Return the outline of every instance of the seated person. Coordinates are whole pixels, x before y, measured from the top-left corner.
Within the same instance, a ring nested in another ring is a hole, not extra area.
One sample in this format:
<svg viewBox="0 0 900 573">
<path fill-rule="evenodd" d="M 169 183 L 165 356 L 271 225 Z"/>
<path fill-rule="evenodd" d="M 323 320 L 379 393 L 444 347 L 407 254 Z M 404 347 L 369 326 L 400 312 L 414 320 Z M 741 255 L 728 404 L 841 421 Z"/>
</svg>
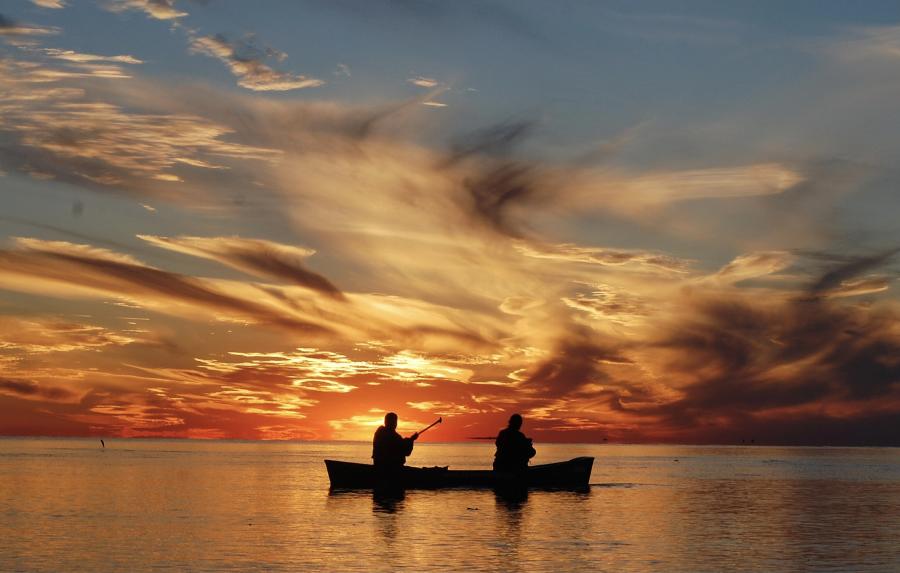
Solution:
<svg viewBox="0 0 900 573">
<path fill-rule="evenodd" d="M 495 442 L 497 448 L 493 467 L 495 471 L 516 472 L 522 472 L 527 468 L 529 460 L 537 453 L 532 445 L 532 440 L 526 437 L 520 430 L 524 419 L 518 414 L 514 414 L 509 418 L 508 427 L 500 431 Z"/>
<path fill-rule="evenodd" d="M 397 414 L 390 412 L 385 415 L 384 424 L 377 429 L 374 435 L 372 456 L 374 465 L 379 469 L 391 470 L 401 468 L 405 463 L 406 457 L 412 453 L 414 442 L 418 437 L 418 433 L 414 433 L 411 437 L 403 438 L 396 430 L 398 419 Z"/>
</svg>

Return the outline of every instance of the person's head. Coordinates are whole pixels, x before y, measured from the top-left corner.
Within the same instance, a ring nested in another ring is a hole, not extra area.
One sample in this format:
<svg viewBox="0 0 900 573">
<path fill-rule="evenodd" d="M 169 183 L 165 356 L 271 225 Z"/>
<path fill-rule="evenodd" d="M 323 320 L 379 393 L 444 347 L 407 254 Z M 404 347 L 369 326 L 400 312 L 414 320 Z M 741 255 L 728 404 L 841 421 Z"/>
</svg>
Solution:
<svg viewBox="0 0 900 573">
<path fill-rule="evenodd" d="M 396 429 L 398 422 L 398 417 L 396 413 L 390 412 L 385 415 L 384 420 L 384 426 L 388 429 L 392 430 Z"/>
<path fill-rule="evenodd" d="M 523 421 L 522 416 L 517 413 L 510 416 L 508 424 L 508 427 L 517 430 L 521 428 Z"/>
</svg>

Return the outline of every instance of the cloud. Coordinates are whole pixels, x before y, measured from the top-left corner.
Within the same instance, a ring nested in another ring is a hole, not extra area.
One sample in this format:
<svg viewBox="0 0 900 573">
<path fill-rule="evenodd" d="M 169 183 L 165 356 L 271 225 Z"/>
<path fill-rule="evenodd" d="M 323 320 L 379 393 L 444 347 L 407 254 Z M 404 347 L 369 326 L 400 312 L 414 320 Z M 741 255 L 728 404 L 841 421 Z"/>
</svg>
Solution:
<svg viewBox="0 0 900 573">
<path fill-rule="evenodd" d="M 139 77 L 110 81 L 115 70 L 83 67 L 128 64 L 32 50 L 39 62 L 4 61 L 1 157 L 5 168 L 101 190 L 131 194 L 139 217 L 141 202 L 161 209 L 147 224 L 227 215 L 241 229 L 262 219 L 283 242 L 220 236 L 142 236 L 155 246 L 226 264 L 256 277 L 222 281 L 149 266 L 133 255 L 154 250 L 78 237 L 91 245 L 25 239 L 0 252 L 0 281 L 7 290 L 61 297 L 116 311 L 99 300 L 161 312 L 146 328 L 161 339 L 170 330 L 179 352 L 105 341 L 116 329 L 72 331 L 41 323 L 42 338 L 12 337 L 16 357 L 32 348 L 82 344 L 93 369 L 73 387 L 89 393 L 82 407 L 50 409 L 58 419 L 128 435 L 287 436 L 300 429 L 322 437 L 372 434 L 367 419 L 354 417 L 374 406 L 453 411 L 472 427 L 493 423 L 496 407 L 529 411 L 536 430 L 591 440 L 604 433 L 636 439 L 716 439 L 785 418 L 864 422 L 866 408 L 898 409 L 893 385 L 896 323 L 889 304 L 874 295 L 890 285 L 889 257 L 882 262 L 834 259 L 821 275 L 808 279 L 795 244 L 769 235 L 796 228 L 795 219 L 825 220 L 822 187 L 835 184 L 834 174 L 766 156 L 713 161 L 703 168 L 659 159 L 666 169 L 606 156 L 588 166 L 528 153 L 536 123 L 513 120 L 458 139 L 445 150 L 418 142 L 435 140 L 422 97 L 375 107 L 231 94 L 197 84 L 168 85 Z M 2 360 L 8 378 L 51 387 L 77 376 L 62 354 L 47 351 L 35 357 L 42 366 Z M 292 244 L 320 245 L 343 290 L 306 266 L 312 251 Z M 788 212 L 791 224 L 760 227 L 747 211 Z M 254 59 L 278 61 L 281 53 L 258 48 Z M 20 394 L 7 390 L 2 400 L 12 404 Z M 728 232 L 710 234 L 711 223 L 720 223 Z M 728 206 L 740 215 L 718 217 Z M 683 258 L 697 249 L 700 262 Z"/>
<path fill-rule="evenodd" d="M 864 416 L 870 401 L 897 402 L 900 376 L 900 340 L 894 327 L 896 319 L 893 312 L 884 308 L 839 306 L 826 300 L 770 297 L 765 300 L 745 293 L 687 298 L 684 316 L 668 326 L 658 343 L 670 356 L 661 366 L 681 395 L 662 406 L 642 412 L 664 415 L 664 423 L 696 437 L 700 434 L 721 431 L 731 435 L 762 426 L 763 419 L 816 416 L 837 423 L 843 418 Z"/>
<path fill-rule="evenodd" d="M 463 167 L 465 171 L 461 178 L 461 187 L 464 192 L 462 205 L 469 210 L 473 218 L 500 233 L 511 236 L 522 236 L 522 231 L 514 220 L 515 209 L 539 203 L 546 198 L 546 187 L 532 163 L 513 158 L 513 152 L 533 131 L 534 123 L 529 121 L 511 121 L 492 126 L 457 139 L 443 164 L 446 168 Z"/>
<path fill-rule="evenodd" d="M 34 4 L 40 7 L 54 9 L 60 9 L 66 6 L 64 0 L 31 0 Z"/>
<path fill-rule="evenodd" d="M 420 76 L 413 76 L 415 77 L 408 78 L 407 81 L 409 83 L 416 86 L 426 88 L 433 88 L 438 87 L 439 83 L 436 79 Z"/>
<path fill-rule="evenodd" d="M 436 401 L 422 401 L 418 402 L 407 402 L 406 404 L 411 408 L 436 415 L 447 416 L 452 416 L 466 414 L 479 414 L 488 411 L 484 409 L 472 407 L 464 404 L 458 404 L 450 402 Z"/>
<path fill-rule="evenodd" d="M 769 251 L 767 252 L 756 252 L 738 256 L 722 268 L 714 275 L 716 279 L 733 284 L 745 280 L 773 274 L 786 268 L 792 264 L 794 257 L 787 251 Z"/>
<path fill-rule="evenodd" d="M 691 170 L 671 171 L 639 176 L 629 183 L 629 191 L 640 195 L 642 200 L 648 202 L 661 202 L 680 201 L 703 198 L 731 198 L 778 194 L 804 181 L 804 176 L 793 169 L 777 163 L 762 163 L 735 167 L 720 167 Z"/>
<path fill-rule="evenodd" d="M 634 250 L 609 249 L 594 247 L 586 247 L 573 244 L 551 244 L 529 243 L 522 241 L 515 244 L 516 250 L 528 257 L 553 261 L 614 266 L 633 264 L 681 273 L 686 271 L 691 262 L 659 253 Z"/>
<path fill-rule="evenodd" d="M 293 385 L 298 388 L 315 392 L 338 393 L 347 393 L 355 389 L 356 386 L 341 383 L 334 380 L 320 379 L 298 378 L 293 381 Z"/>
<path fill-rule="evenodd" d="M 141 64 L 144 62 L 130 55 L 104 56 L 77 52 L 70 50 L 48 48 L 43 50 L 47 56 L 54 59 L 77 63 L 96 62 L 106 62 L 132 64 Z"/>
<path fill-rule="evenodd" d="M 874 294 L 887 291 L 890 288 L 891 280 L 884 278 L 863 278 L 865 279 L 850 280 L 842 281 L 838 287 L 833 288 L 828 291 L 827 296 L 832 297 L 840 297 L 857 296 L 869 294 Z"/>
<path fill-rule="evenodd" d="M 48 318 L 28 318 L 9 316 L 0 316 L 0 350 L 18 350 L 34 353 L 59 352 L 69 352 L 83 350 L 96 351 L 109 346 L 121 346 L 135 342 L 135 338 L 109 330 L 99 326 Z"/>
<path fill-rule="evenodd" d="M 305 268 L 301 262 L 314 254 L 314 250 L 277 243 L 260 239 L 249 239 L 238 237 L 179 237 L 173 238 L 142 235 L 137 237 L 157 246 L 190 255 L 217 261 L 228 266 L 261 277 L 288 281 L 339 299 L 343 299 L 343 293 L 326 278 Z"/>
<path fill-rule="evenodd" d="M 463 322 L 460 312 L 419 301 L 392 296 L 351 294 L 346 300 L 304 287 L 281 286 L 195 278 L 147 266 L 131 256 L 103 249 L 61 241 L 49 241 L 19 238 L 15 250 L 0 250 L 0 275 L 7 289 L 71 298 L 114 298 L 177 317 L 206 320 L 215 319 L 272 326 L 315 337 L 320 336 L 353 339 L 389 339 L 421 348 L 436 348 L 450 344 L 456 346 L 490 346 L 499 334 L 499 322 L 472 314 Z M 353 312 L 348 312 L 347 304 L 352 305 Z"/>
<path fill-rule="evenodd" d="M 129 11 L 138 11 L 142 12 L 147 16 L 159 20 L 176 20 L 188 16 L 188 13 L 177 9 L 175 0 L 103 0 L 100 5 L 107 10 L 112 12 L 119 13 Z"/>
<path fill-rule="evenodd" d="M 57 387 L 48 387 L 40 385 L 32 381 L 0 378 L 0 393 L 10 393 L 16 396 L 29 399 L 49 400 L 54 401 L 66 400 L 73 397 L 73 393 L 65 388 Z"/>
<path fill-rule="evenodd" d="M 60 32 L 59 28 L 39 26 L 35 25 L 18 23 L 0 14 L 0 38 L 6 37 L 25 36 L 39 36 L 54 35 Z"/>
<path fill-rule="evenodd" d="M 508 157 L 523 142 L 532 135 L 536 126 L 535 122 L 527 120 L 518 120 L 499 123 L 484 129 L 475 131 L 458 138 L 452 143 L 451 150 L 446 162 L 452 164 L 468 158 L 483 156 L 498 157 Z"/>
<path fill-rule="evenodd" d="M 567 396 L 590 384 L 598 384 L 608 379 L 601 366 L 604 363 L 627 363 L 631 361 L 611 346 L 597 342 L 594 336 L 582 331 L 560 341 L 550 357 L 542 361 L 521 381 L 520 386 L 525 389 L 538 394 L 543 398 Z"/>
<path fill-rule="evenodd" d="M 614 322 L 620 324 L 631 324 L 636 318 L 648 316 L 651 312 L 648 301 L 643 297 L 602 284 L 594 285 L 590 293 L 577 293 L 569 297 L 563 297 L 562 301 L 569 307 L 585 313 L 590 316 L 593 320 Z"/>
<path fill-rule="evenodd" d="M 259 48 L 250 40 L 232 41 L 222 35 L 195 37 L 191 40 L 191 50 L 195 53 L 207 55 L 218 59 L 227 65 L 231 71 L 238 79 L 238 85 L 254 91 L 285 91 L 322 86 L 324 81 L 306 76 L 277 71 L 262 62 L 268 58 L 273 57 L 280 61 L 286 57 L 283 52 L 278 52 L 269 48 Z"/>
<path fill-rule="evenodd" d="M 849 281 L 868 271 L 886 265 L 899 252 L 900 248 L 893 248 L 868 256 L 850 257 L 822 274 L 815 282 L 810 285 L 808 291 L 813 296 L 826 293 L 843 285 Z"/>
<path fill-rule="evenodd" d="M 3 74 L 0 84 L 6 91 L 4 114 L 7 120 L 0 128 L 7 136 L 0 141 L 0 163 L 11 168 L 40 173 L 65 182 L 136 193 L 174 198 L 189 196 L 198 203 L 206 193 L 194 183 L 180 189 L 171 182 L 182 182 L 182 173 L 189 169 L 209 170 L 223 167 L 222 162 L 239 159 L 273 161 L 280 155 L 277 151 L 226 141 L 231 129 L 193 115 L 185 114 L 157 114 L 128 112 L 118 105 L 93 100 L 87 97 L 83 88 L 73 88 L 59 84 L 76 78 L 115 74 L 117 69 L 100 66 L 75 71 L 50 68 L 32 63 L 7 60 L 0 62 Z"/>
<path fill-rule="evenodd" d="M 0 276 L 6 277 L 8 288 L 14 288 L 85 295 L 120 297 L 169 313 L 207 311 L 216 311 L 235 318 L 263 322 L 289 329 L 313 334 L 330 332 L 328 328 L 276 310 L 273 306 L 238 295 L 229 294 L 206 281 L 161 270 L 141 264 L 133 258 L 104 250 L 60 241 L 43 241 L 35 239 L 18 239 L 21 249 L 0 251 Z"/>
<path fill-rule="evenodd" d="M 301 347 L 289 352 L 229 352 L 229 360 L 200 359 L 202 369 L 227 373 L 234 380 L 245 378 L 258 379 L 261 375 L 282 377 L 290 387 L 319 392 L 348 393 L 370 382 L 430 385 L 446 381 L 467 382 L 471 374 L 471 370 L 450 365 L 407 350 L 363 360 L 353 359 L 342 353 L 320 349 Z"/>
</svg>

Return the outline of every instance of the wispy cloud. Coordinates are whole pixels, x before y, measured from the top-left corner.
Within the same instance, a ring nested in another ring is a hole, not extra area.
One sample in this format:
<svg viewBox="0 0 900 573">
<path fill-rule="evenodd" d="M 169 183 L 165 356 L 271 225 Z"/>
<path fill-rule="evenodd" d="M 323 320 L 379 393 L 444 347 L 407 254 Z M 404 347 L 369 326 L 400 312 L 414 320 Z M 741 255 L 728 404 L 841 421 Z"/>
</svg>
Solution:
<svg viewBox="0 0 900 573">
<path fill-rule="evenodd" d="M 630 264 L 652 267 L 667 271 L 686 272 L 692 261 L 680 259 L 657 252 L 650 252 L 635 250 L 608 249 L 602 248 L 581 246 L 574 244 L 548 244 L 517 242 L 514 247 L 525 256 L 544 260 L 615 266 Z"/>
<path fill-rule="evenodd" d="M 263 61 L 270 58 L 283 62 L 287 55 L 270 48 L 261 48 L 257 46 L 252 37 L 237 41 L 233 41 L 221 35 L 194 37 L 191 41 L 191 50 L 195 53 L 207 55 L 218 59 L 227 65 L 231 71 L 238 79 L 238 85 L 254 91 L 287 91 L 320 86 L 324 84 L 322 80 L 306 76 L 276 71 Z"/>
<path fill-rule="evenodd" d="M 768 275 L 781 271 L 791 265 L 795 257 L 786 251 L 771 251 L 769 252 L 757 252 L 740 255 L 719 270 L 715 275 L 716 279 L 733 283 Z"/>
<path fill-rule="evenodd" d="M 64 0 L 31 0 L 34 4 L 40 7 L 54 9 L 59 9 L 63 8 L 67 5 Z"/>
<path fill-rule="evenodd" d="M 775 163 L 763 163 L 750 165 L 667 172 L 639 176 L 629 183 L 630 191 L 641 196 L 645 202 L 663 202 L 705 198 L 728 198 L 778 194 L 803 181 L 805 176 L 788 166 Z"/>
<path fill-rule="evenodd" d="M 44 53 L 51 58 L 77 63 L 96 62 L 106 62 L 132 64 L 142 64 L 142 61 L 132 56 L 128 55 L 104 56 L 77 52 L 70 50 L 66 50 L 51 48 L 45 48 Z"/>
<path fill-rule="evenodd" d="M 39 36 L 54 35 L 60 33 L 59 28 L 41 26 L 16 22 L 0 14 L 0 38 L 5 37 L 28 36 Z"/>
<path fill-rule="evenodd" d="M 439 83 L 436 79 L 422 76 L 413 76 L 415 77 L 408 78 L 407 81 L 409 83 L 416 86 L 426 88 L 433 88 L 438 87 Z"/>
<path fill-rule="evenodd" d="M 0 393 L 10 393 L 14 395 L 28 399 L 59 401 L 69 399 L 73 397 L 73 393 L 65 388 L 44 386 L 28 380 L 20 380 L 16 379 L 0 378 Z"/>
<path fill-rule="evenodd" d="M 824 272 L 814 283 L 809 286 L 809 293 L 814 296 L 854 283 L 856 278 L 865 273 L 886 265 L 900 252 L 900 248 L 891 248 L 875 254 L 848 258 Z"/>
<path fill-rule="evenodd" d="M 0 83 L 6 91 L 4 114 L 8 120 L 0 128 L 15 137 L 0 150 L 0 159 L 9 167 L 20 168 L 26 163 L 34 171 L 65 181 L 109 188 L 127 189 L 171 196 L 179 192 L 170 185 L 160 184 L 182 181 L 178 168 L 208 169 L 222 167 L 221 162 L 237 158 L 270 161 L 280 156 L 277 151 L 226 141 L 230 129 L 189 114 L 144 114 L 124 111 L 120 106 L 86 98 L 84 89 L 62 84 L 83 77 L 119 77 L 118 69 L 82 62 L 77 70 L 57 69 L 34 63 L 7 60 L 0 63 L 4 73 Z"/>
<path fill-rule="evenodd" d="M 164 312 L 193 314 L 204 309 L 237 319 L 266 322 L 303 332 L 324 333 L 331 329 L 288 314 L 282 314 L 270 305 L 234 294 L 230 294 L 205 281 L 153 268 L 142 264 L 130 257 L 108 251 L 60 241 L 44 241 L 33 239 L 19 239 L 18 244 L 23 248 L 16 250 L 0 251 L 0 273 L 8 279 L 10 288 L 77 294 L 92 293 L 96 295 L 125 298 Z"/>
<path fill-rule="evenodd" d="M 140 235 L 139 238 L 157 246 L 190 255 L 215 260 L 231 267 L 261 277 L 288 281 L 339 299 L 344 297 L 333 283 L 323 276 L 306 268 L 301 262 L 315 253 L 312 249 L 280 244 L 270 241 L 237 237 L 178 237 L 174 238 Z"/>
<path fill-rule="evenodd" d="M 0 349 L 38 353 L 55 352 L 69 352 L 83 350 L 97 350 L 111 345 L 120 346 L 135 342 L 135 337 L 113 331 L 94 325 L 51 318 L 0 316 Z"/>
<path fill-rule="evenodd" d="M 160 20 L 176 20 L 188 16 L 188 13 L 177 9 L 175 0 L 102 0 L 101 5 L 106 9 L 112 12 L 140 11 L 149 17 Z"/>
</svg>

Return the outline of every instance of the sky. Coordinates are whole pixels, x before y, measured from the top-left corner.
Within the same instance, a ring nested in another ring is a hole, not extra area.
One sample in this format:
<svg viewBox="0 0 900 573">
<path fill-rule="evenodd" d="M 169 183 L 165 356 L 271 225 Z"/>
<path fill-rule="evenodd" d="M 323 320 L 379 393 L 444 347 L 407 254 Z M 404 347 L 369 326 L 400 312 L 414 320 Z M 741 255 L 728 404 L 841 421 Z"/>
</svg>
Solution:
<svg viewBox="0 0 900 573">
<path fill-rule="evenodd" d="M 492 436 L 518 411 L 535 442 L 900 445 L 900 185 L 900 6 L 893 2 L 795 2 L 311 0 L 256 3 L 224 0 L 20 0 L 0 6 L 0 435 L 367 440 L 389 410 L 399 413 L 401 432 L 411 433 L 442 415 L 444 422 L 422 440 L 461 441 Z"/>
</svg>

